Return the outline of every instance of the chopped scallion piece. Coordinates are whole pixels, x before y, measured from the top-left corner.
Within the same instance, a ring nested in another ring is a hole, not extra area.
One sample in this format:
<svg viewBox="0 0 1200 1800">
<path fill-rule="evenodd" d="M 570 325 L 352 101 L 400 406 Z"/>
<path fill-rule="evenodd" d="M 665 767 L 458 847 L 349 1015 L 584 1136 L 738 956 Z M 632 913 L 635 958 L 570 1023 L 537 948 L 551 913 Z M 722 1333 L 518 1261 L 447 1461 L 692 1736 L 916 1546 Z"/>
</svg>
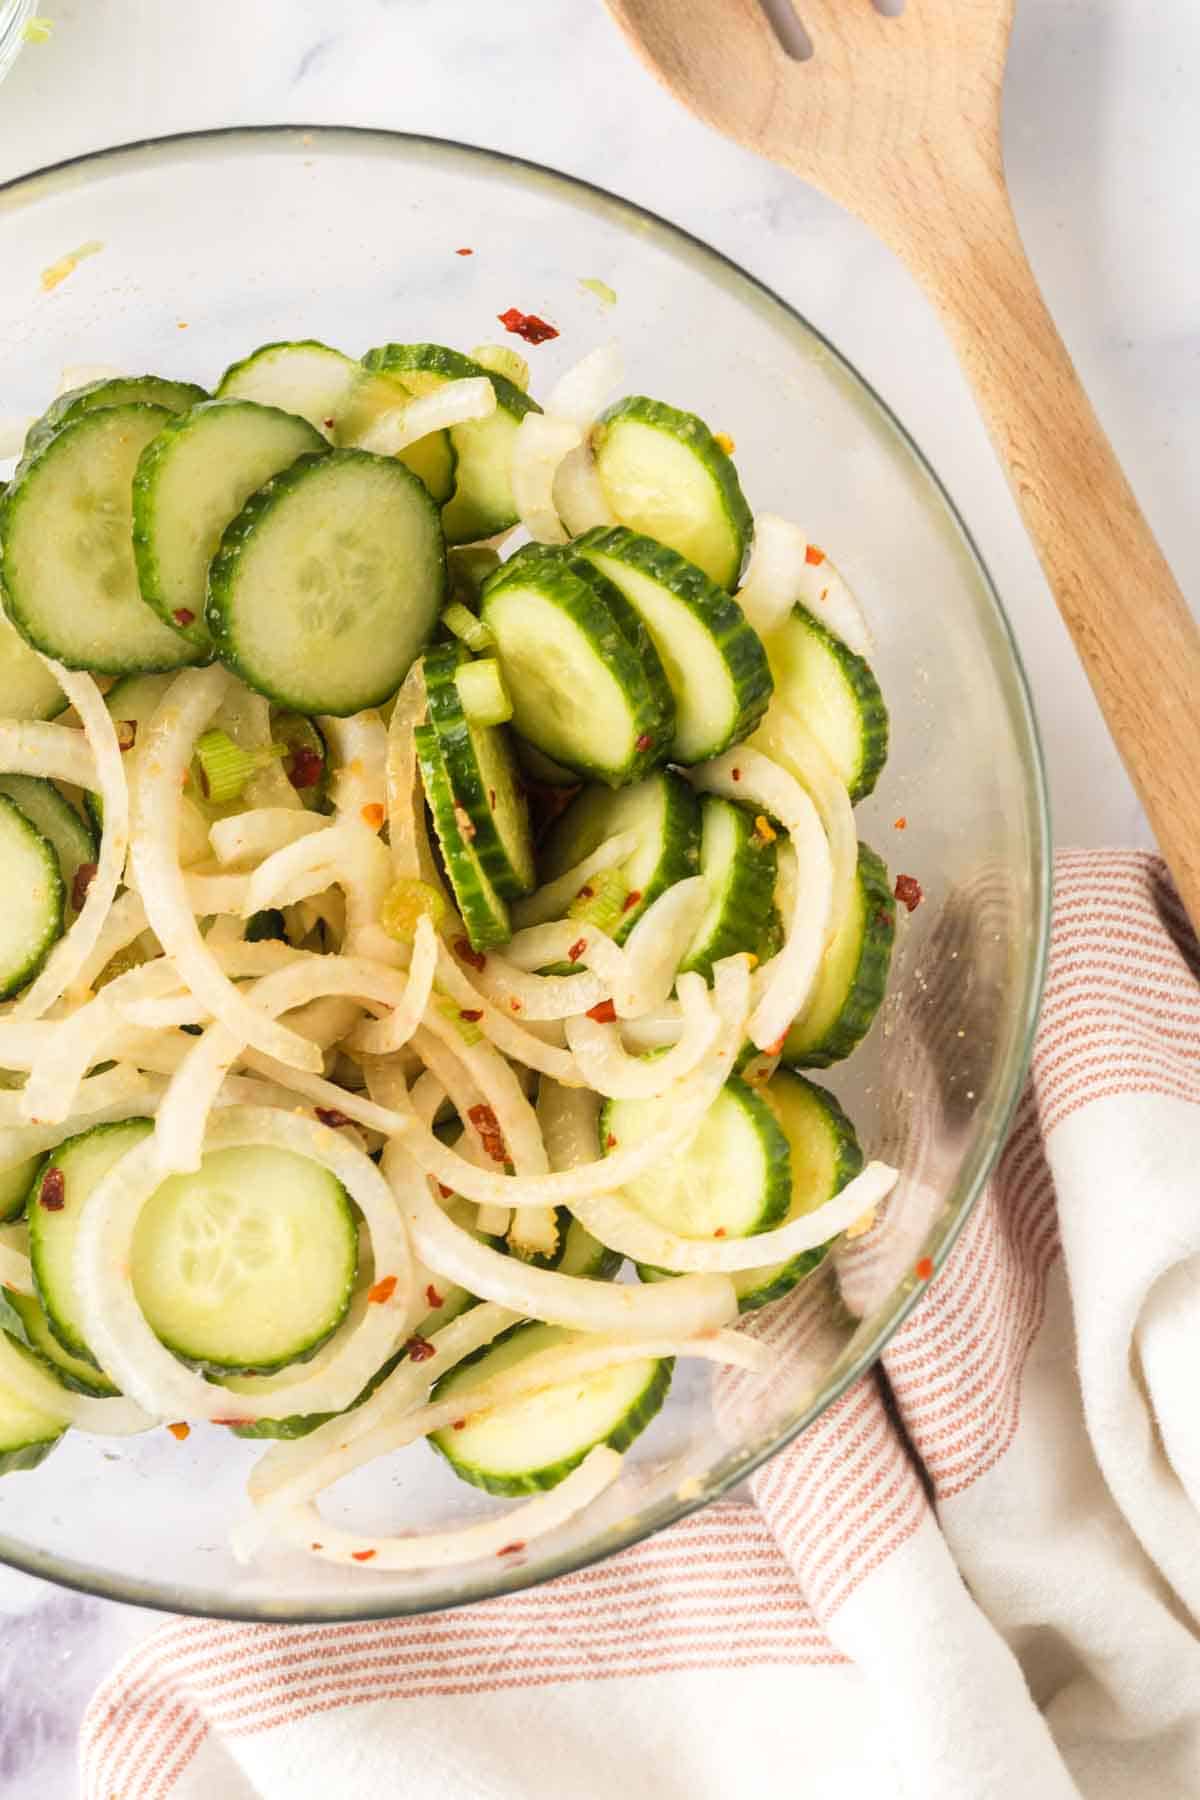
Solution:
<svg viewBox="0 0 1200 1800">
<path fill-rule="evenodd" d="M 494 726 L 510 720 L 513 715 L 512 702 L 504 685 L 498 661 L 494 658 L 485 658 L 477 661 L 464 663 L 457 670 L 455 676 L 459 697 L 465 714 L 471 723 L 480 727 Z"/>
</svg>

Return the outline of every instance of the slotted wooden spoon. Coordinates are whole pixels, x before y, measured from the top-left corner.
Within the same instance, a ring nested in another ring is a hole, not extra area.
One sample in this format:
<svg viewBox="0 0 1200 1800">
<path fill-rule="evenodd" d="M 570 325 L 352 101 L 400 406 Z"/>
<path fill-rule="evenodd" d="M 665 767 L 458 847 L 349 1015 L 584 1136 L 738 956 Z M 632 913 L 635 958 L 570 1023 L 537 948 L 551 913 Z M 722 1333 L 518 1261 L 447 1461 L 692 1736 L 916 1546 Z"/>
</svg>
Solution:
<svg viewBox="0 0 1200 1800">
<path fill-rule="evenodd" d="M 1200 632 L 1089 401 L 1027 263 L 1005 185 L 1000 130 L 1002 84 L 1015 0 L 909 0 L 900 16 L 883 16 L 869 0 L 794 0 L 814 53 L 805 61 L 784 50 L 787 0 L 606 0 L 610 10 L 641 58 L 674 96 L 712 127 L 792 171 L 864 219 L 908 266 L 941 313 L 990 432 L 1065 622 L 1194 925 L 1200 926 Z"/>
</svg>

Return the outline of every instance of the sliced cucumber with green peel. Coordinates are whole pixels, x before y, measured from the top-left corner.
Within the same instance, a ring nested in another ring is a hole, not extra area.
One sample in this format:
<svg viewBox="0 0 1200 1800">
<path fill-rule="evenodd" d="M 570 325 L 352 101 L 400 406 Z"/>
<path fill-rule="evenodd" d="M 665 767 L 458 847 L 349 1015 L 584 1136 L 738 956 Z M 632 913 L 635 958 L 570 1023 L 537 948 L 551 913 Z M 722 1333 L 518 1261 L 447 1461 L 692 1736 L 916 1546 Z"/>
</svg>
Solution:
<svg viewBox="0 0 1200 1800">
<path fill-rule="evenodd" d="M 613 512 L 621 523 L 676 550 L 726 590 L 735 588 L 753 533 L 753 517 L 741 489 L 734 464 L 707 426 L 695 415 L 640 395 L 621 400 L 600 415 L 592 437 L 597 472 Z"/>
<path fill-rule="evenodd" d="M 512 935 L 511 917 L 505 900 L 497 893 L 466 835 L 471 823 L 464 810 L 456 800 L 435 728 L 428 724 L 414 728 L 414 742 L 423 784 L 445 870 L 472 947 L 479 952 L 506 942 Z"/>
<path fill-rule="evenodd" d="M 540 872 L 547 882 L 575 866 L 608 839 L 628 833 L 636 834 L 638 846 L 619 867 L 629 891 L 620 921 L 611 934 L 618 943 L 623 942 L 649 905 L 672 885 L 699 873 L 701 850 L 701 809 L 692 788 L 674 771 L 659 771 L 637 785 L 612 792 L 598 787 L 585 788 L 553 824 L 541 849 Z"/>
<path fill-rule="evenodd" d="M 430 722 L 434 727 L 456 801 L 465 812 L 472 828 L 471 847 L 498 894 L 510 899 L 529 892 L 536 883 L 537 875 L 527 801 L 519 784 L 511 736 L 504 726 L 478 726 L 472 722 L 463 706 L 457 679 L 459 668 L 473 666 L 462 661 L 456 644 L 432 645 L 424 663 Z"/>
<path fill-rule="evenodd" d="M 56 432 L 14 480 L 0 510 L 0 539 L 6 607 L 13 622 L 33 646 L 68 666 L 105 674 L 174 669 L 196 660 L 199 652 L 144 605 L 138 585 L 132 542 L 132 481 L 142 450 L 175 415 L 163 407 L 140 402 L 88 410 Z"/>
<path fill-rule="evenodd" d="M 142 452 L 133 481 L 133 544 L 141 596 L 160 618 L 202 653 L 211 650 L 211 638 L 205 618 L 208 569 L 227 526 L 257 489 L 303 454 L 325 450 L 323 435 L 300 416 L 249 400 L 232 398 L 208 400 L 167 424 Z"/>
<path fill-rule="evenodd" d="M 581 1278 L 604 1281 L 613 1280 L 625 1260 L 621 1254 L 602 1244 L 565 1208 L 558 1208 L 559 1244 L 558 1259 L 552 1265 L 558 1272 Z"/>
<path fill-rule="evenodd" d="M 7 613 L 8 602 L 4 597 L 2 569 L 0 564 L 0 599 L 6 609 L 0 613 L 0 717 L 15 720 L 49 720 L 66 709 L 67 701 L 56 679 L 12 623 Z M 3 499 L 0 495 L 0 513 L 3 509 Z"/>
<path fill-rule="evenodd" d="M 783 1053 L 786 1062 L 798 1068 L 824 1068 L 850 1055 L 869 1029 L 886 992 L 895 932 L 895 904 L 885 864 L 869 847 L 860 842 L 856 878 L 851 904 L 826 952 L 805 1011 L 788 1032 Z"/>
<path fill-rule="evenodd" d="M 777 862 L 774 838 L 763 833 L 754 817 L 741 807 L 713 794 L 701 797 L 701 849 L 699 870 L 709 888 L 710 903 L 680 966 L 681 972 L 696 971 L 711 981 L 714 964 L 727 956 L 746 951 L 758 954 L 773 910 Z"/>
<path fill-rule="evenodd" d="M 622 526 L 589 531 L 573 547 L 617 587 L 640 616 L 656 648 L 674 696 L 676 719 L 670 758 L 688 765 L 710 758 L 750 734 L 765 711 L 774 685 L 763 644 L 735 601 L 702 570 L 670 547 Z"/>
<path fill-rule="evenodd" d="M 55 1447 L 67 1427 L 67 1417 L 31 1406 L 10 1389 L 0 1383 L 0 1475 L 35 1469 Z M 16 1346 L 20 1354 L 32 1355 Z"/>
<path fill-rule="evenodd" d="M 431 392 L 448 381 L 484 377 L 490 381 L 496 396 L 497 408 L 490 417 L 451 427 L 449 434 L 456 457 L 453 495 L 443 507 L 442 520 L 447 543 L 457 545 L 491 537 L 517 524 L 519 513 L 512 495 L 510 474 L 513 438 L 522 417 L 541 408 L 508 379 L 457 352 L 435 344 L 388 344 L 369 351 L 362 359 L 365 368 L 400 380 L 413 396 Z"/>
<path fill-rule="evenodd" d="M 9 998 L 35 978 L 63 930 L 66 898 L 62 875 L 54 848 L 10 798 L 0 794 L 0 867 L 4 870 L 5 900 L 0 916 L 0 999 Z"/>
<path fill-rule="evenodd" d="M 94 1397 L 111 1397 L 120 1392 L 95 1365 L 73 1355 L 62 1347 L 52 1332 L 45 1312 L 37 1298 L 5 1290 L 0 1298 L 0 1327 L 31 1350 L 65 1388 Z M 4 1305 L 10 1309 L 13 1317 L 10 1321 L 4 1317 Z"/>
<path fill-rule="evenodd" d="M 664 1162 L 655 1164 L 621 1190 L 625 1198 L 652 1220 L 680 1236 L 698 1239 L 754 1235 L 778 1223 L 787 1211 L 792 1189 L 789 1144 L 772 1110 L 756 1091 L 736 1077 L 729 1078 L 692 1139 Z M 605 1154 L 640 1143 L 670 1122 L 670 1098 L 607 1100 L 600 1111 L 600 1147 Z"/>
<path fill-rule="evenodd" d="M 146 375 L 101 378 L 61 394 L 30 428 L 22 452 L 22 463 L 32 460 L 57 432 L 88 412 L 131 403 L 145 403 L 160 407 L 173 414 L 183 413 L 209 397 L 206 390 L 194 383 Z"/>
<path fill-rule="evenodd" d="M 351 447 L 368 438 L 372 428 L 381 416 L 405 407 L 416 395 L 402 380 L 395 376 L 358 367 L 355 383 L 335 423 L 334 438 L 339 445 Z M 450 430 L 442 429 L 426 434 L 397 453 L 397 458 L 421 480 L 436 503 L 444 507 L 454 495 L 458 462 L 458 455 Z"/>
<path fill-rule="evenodd" d="M 31 1190 L 42 1164 L 43 1157 L 35 1156 L 0 1170 L 0 1223 L 7 1223 L 19 1218 L 24 1212 Z"/>
<path fill-rule="evenodd" d="M 674 1359 L 639 1359 L 539 1391 L 465 1421 L 459 1431 L 453 1425 L 433 1434 L 429 1440 L 462 1479 L 497 1495 L 516 1495 L 554 1488 L 599 1444 L 621 1451 L 631 1444 L 661 1408 L 669 1386 Z M 433 1391 L 438 1400 L 475 1387 L 571 1336 L 556 1326 L 522 1323 L 447 1373 Z"/>
<path fill-rule="evenodd" d="M 644 659 L 595 584 L 572 570 L 563 559 L 535 557 L 506 564 L 484 587 L 480 618 L 490 631 L 514 710 L 513 725 L 517 733 L 558 765 L 616 788 L 636 780 L 662 760 L 673 733 L 674 708 L 660 664 Z"/>
<path fill-rule="evenodd" d="M 69 913 L 73 912 L 72 897 L 76 874 L 81 866 L 94 862 L 98 854 L 96 839 L 88 824 L 50 781 L 33 776 L 6 774 L 0 776 L 0 794 L 10 799 L 54 850 L 63 880 L 65 909 Z"/>
<path fill-rule="evenodd" d="M 131 1261 L 133 1289 L 150 1326 L 169 1349 L 188 1361 L 213 1370 L 267 1371 L 311 1356 L 342 1321 L 355 1283 L 357 1233 L 346 1193 L 324 1166 L 288 1151 L 262 1146 L 209 1152 L 197 1173 L 170 1177 L 153 1195 L 138 1220 Z M 95 1128 L 65 1142 L 49 1159 L 30 1206 L 30 1252 L 37 1289 L 54 1337 L 78 1358 L 95 1362 L 82 1333 L 74 1277 L 74 1249 L 83 1207 L 107 1172 L 153 1128 L 149 1120 L 133 1120 Z"/>
<path fill-rule="evenodd" d="M 580 778 L 576 772 L 565 768 L 555 762 L 521 737 L 515 736 L 514 741 L 515 755 L 528 785 L 558 788 L 573 788 L 579 786 Z"/>
<path fill-rule="evenodd" d="M 771 636 L 768 649 L 778 702 L 800 719 L 819 742 L 855 803 L 871 793 L 887 758 L 890 718 L 871 666 L 798 604 L 784 624 Z"/>
<path fill-rule="evenodd" d="M 348 449 L 304 456 L 260 488 L 226 530 L 209 572 L 207 621 L 219 656 L 251 686 L 290 711 L 345 716 L 383 702 L 394 693 L 434 631 L 445 596 L 445 553 L 436 508 L 420 481 L 398 461 Z"/>
</svg>

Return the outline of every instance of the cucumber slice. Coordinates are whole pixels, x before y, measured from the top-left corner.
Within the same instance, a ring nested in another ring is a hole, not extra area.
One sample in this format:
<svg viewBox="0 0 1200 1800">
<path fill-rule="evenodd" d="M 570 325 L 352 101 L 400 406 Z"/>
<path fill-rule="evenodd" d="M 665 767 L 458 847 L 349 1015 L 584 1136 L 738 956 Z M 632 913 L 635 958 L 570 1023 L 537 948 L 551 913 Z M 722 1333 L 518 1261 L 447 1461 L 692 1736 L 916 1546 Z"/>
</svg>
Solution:
<svg viewBox="0 0 1200 1800">
<path fill-rule="evenodd" d="M 508 379 L 457 352 L 435 344 L 389 344 L 370 351 L 361 359 L 365 368 L 398 379 L 414 396 L 427 393 L 451 380 L 487 376 L 493 387 L 498 405 L 491 417 L 452 427 L 449 434 L 457 459 L 453 495 L 443 507 L 442 521 L 447 543 L 457 545 L 491 537 L 516 525 L 519 515 L 512 494 L 509 474 L 513 438 L 522 416 L 541 407 Z"/>
<path fill-rule="evenodd" d="M 786 1213 L 792 1189 L 789 1143 L 774 1114 L 760 1095 L 737 1077 L 730 1077 L 692 1139 L 663 1164 L 656 1164 L 621 1190 L 625 1197 L 650 1218 L 678 1235 L 697 1238 L 750 1236 L 777 1224 Z M 669 1099 L 641 1100 L 608 1100 L 601 1109 L 599 1130 L 602 1152 L 643 1141 L 666 1123 L 671 1104 Z"/>
<path fill-rule="evenodd" d="M 463 830 L 472 823 L 456 801 L 434 726 L 426 724 L 414 728 L 414 745 L 444 867 L 472 948 L 482 950 L 507 942 L 513 933 L 507 903 L 496 891 Z"/>
<path fill-rule="evenodd" d="M 660 657 L 675 700 L 676 724 L 670 755 L 675 762 L 691 764 L 713 757 L 750 733 L 765 711 L 774 687 L 765 649 L 736 602 L 698 567 L 666 545 L 622 527 L 594 529 L 576 541 L 576 550 L 619 588 L 642 619 Z"/>
<path fill-rule="evenodd" d="M 798 604 L 780 629 L 771 635 L 769 654 L 778 699 L 784 707 L 801 719 L 820 743 L 855 803 L 872 793 L 888 754 L 889 718 L 879 685 L 869 665 Z"/>
<path fill-rule="evenodd" d="M 43 1161 L 42 1156 L 35 1156 L 0 1170 L 0 1223 L 7 1223 L 17 1219 L 24 1213 L 31 1189 L 37 1177 Z"/>
<path fill-rule="evenodd" d="M 616 1277 L 625 1258 L 596 1240 L 566 1208 L 558 1208 L 559 1243 L 560 1248 L 557 1260 L 551 1265 L 562 1273 L 588 1279 L 608 1281 Z"/>
<path fill-rule="evenodd" d="M 196 649 L 160 621 L 143 602 L 138 586 L 131 537 L 132 481 L 141 451 L 174 415 L 164 407 L 138 402 L 89 410 L 61 428 L 12 481 L 0 517 L 6 607 L 14 624 L 35 647 L 70 667 L 106 674 L 173 669 L 198 659 Z"/>
<path fill-rule="evenodd" d="M 538 786 L 561 788 L 576 788 L 579 784 L 579 777 L 574 771 L 563 768 L 519 736 L 514 736 L 514 745 L 516 758 L 528 783 Z"/>
<path fill-rule="evenodd" d="M 554 823 L 547 836 L 540 859 L 541 874 L 547 882 L 568 871 L 613 835 L 635 833 L 639 845 L 620 867 L 629 889 L 626 909 L 612 936 L 622 943 L 648 906 L 671 885 L 697 874 L 701 857 L 701 811 L 694 792 L 684 779 L 672 771 L 660 771 L 635 786 L 613 792 L 597 787 L 585 788 Z"/>
<path fill-rule="evenodd" d="M 4 874 L 5 904 L 0 913 L 0 1000 L 12 996 L 36 976 L 63 930 L 66 899 L 62 875 L 53 847 L 9 797 L 0 794 L 0 867 Z"/>
<path fill-rule="evenodd" d="M 732 461 L 700 418 L 644 396 L 630 396 L 602 412 L 592 435 L 597 472 L 613 512 L 621 523 L 672 548 L 701 569 L 714 582 L 731 591 L 735 587 L 753 534 L 753 521 Z"/>
<path fill-rule="evenodd" d="M 600 1443 L 623 1451 L 641 1432 L 664 1404 L 674 1359 L 644 1359 L 548 1388 L 466 1421 L 460 1431 L 451 1426 L 432 1435 L 430 1441 L 462 1479 L 497 1495 L 515 1495 L 553 1488 Z M 481 1352 L 446 1373 L 433 1392 L 440 1399 L 477 1385 L 571 1336 L 561 1328 L 540 1324 L 518 1324 Z"/>
<path fill-rule="evenodd" d="M 895 931 L 895 904 L 885 864 L 870 848 L 860 842 L 853 900 L 846 916 L 827 949 L 808 1006 L 786 1036 L 783 1057 L 794 1067 L 824 1068 L 848 1056 L 867 1033 L 886 991 Z"/>
<path fill-rule="evenodd" d="M 248 400 L 218 399 L 206 401 L 170 423 L 144 448 L 133 480 L 133 545 L 141 596 L 168 626 L 203 653 L 211 651 L 211 637 L 204 617 L 208 569 L 227 526 L 255 491 L 302 455 L 326 448 L 322 434 L 299 416 Z"/>
<path fill-rule="evenodd" d="M 64 905 L 69 916 L 73 911 L 72 895 L 76 874 L 81 866 L 95 861 L 98 851 L 96 840 L 88 824 L 49 780 L 24 775 L 0 774 L 0 794 L 12 801 L 28 821 L 50 845 L 55 853 L 64 885 Z"/>
<path fill-rule="evenodd" d="M 710 889 L 711 901 L 681 964 L 681 971 L 697 971 L 711 982 L 714 963 L 725 957 L 743 951 L 758 953 L 773 908 L 777 860 L 774 840 L 763 835 L 754 817 L 737 805 L 712 794 L 701 798 L 701 839 L 700 872 Z"/>
<path fill-rule="evenodd" d="M 173 414 L 183 413 L 209 397 L 205 389 L 193 383 L 146 375 L 138 377 L 101 378 L 61 394 L 31 427 L 26 437 L 22 453 L 22 463 L 31 461 L 59 430 L 90 411 L 135 403 L 153 404 Z"/>
<path fill-rule="evenodd" d="M 0 1325 L 16 1341 L 25 1345 L 66 1389 L 95 1397 L 113 1397 L 120 1391 L 94 1365 L 74 1356 L 60 1345 L 51 1330 L 46 1314 L 36 1298 L 5 1290 L 0 1299 Z M 4 1315 L 5 1304 L 14 1317 L 9 1321 Z"/>
<path fill-rule="evenodd" d="M 518 780 L 510 735 L 503 726 L 477 726 L 470 721 L 463 707 L 456 677 L 462 663 L 455 645 L 435 645 L 425 654 L 425 674 L 430 718 L 435 730 L 456 802 L 464 810 L 474 830 L 470 846 L 498 894 L 510 899 L 533 890 L 537 876 L 527 802 Z"/>
<path fill-rule="evenodd" d="M 352 447 L 356 436 L 383 410 L 404 404 L 408 390 L 385 378 L 365 374 L 360 364 L 345 354 L 315 340 L 267 344 L 227 369 L 218 386 L 217 397 L 246 399 L 297 414 L 338 445 Z M 453 494 L 456 457 L 447 431 L 433 432 L 401 453 L 399 458 L 425 485 L 439 505 Z"/>
<path fill-rule="evenodd" d="M 674 708 L 661 665 L 642 656 L 596 585 L 572 570 L 561 557 L 516 558 L 485 586 L 480 618 L 492 633 L 505 682 L 513 704 L 516 733 L 561 766 L 616 788 L 636 780 L 662 760 L 674 728 Z"/>
<path fill-rule="evenodd" d="M 5 612 L 0 612 L 0 717 L 17 720 L 43 720 L 52 718 L 66 709 L 66 699 L 57 681 L 36 653 L 25 641 Z M 0 567 L 0 600 L 7 609 L 2 573 Z M 0 513 L 4 503 L 0 498 Z"/>
<path fill-rule="evenodd" d="M 348 1306 L 356 1273 L 357 1237 L 349 1202 L 339 1183 L 322 1166 L 288 1151 L 255 1147 L 208 1153 L 197 1173 L 169 1178 L 151 1199 L 138 1222 L 131 1261 L 134 1290 L 149 1323 L 164 1344 L 185 1360 L 213 1370 L 270 1370 L 311 1356 L 338 1326 Z M 150 1120 L 133 1120 L 95 1128 L 63 1143 L 48 1162 L 30 1211 L 30 1252 L 37 1289 L 54 1337 L 78 1358 L 95 1362 L 80 1329 L 72 1263 L 82 1205 L 108 1170 L 152 1129 Z M 50 1191 L 57 1205 L 47 1206 L 47 1180 L 55 1169 L 62 1175 Z"/>
<path fill-rule="evenodd" d="M 0 1475 L 29 1470 L 37 1467 L 57 1444 L 67 1425 L 66 1418 L 29 1405 L 9 1389 L 0 1384 Z"/>
<path fill-rule="evenodd" d="M 345 716 L 383 702 L 395 692 L 434 630 L 445 594 L 445 554 L 436 509 L 422 485 L 400 462 L 359 451 L 339 450 L 304 456 L 260 488 L 226 530 L 209 572 L 207 620 L 218 653 L 248 684 L 290 711 Z"/>
</svg>

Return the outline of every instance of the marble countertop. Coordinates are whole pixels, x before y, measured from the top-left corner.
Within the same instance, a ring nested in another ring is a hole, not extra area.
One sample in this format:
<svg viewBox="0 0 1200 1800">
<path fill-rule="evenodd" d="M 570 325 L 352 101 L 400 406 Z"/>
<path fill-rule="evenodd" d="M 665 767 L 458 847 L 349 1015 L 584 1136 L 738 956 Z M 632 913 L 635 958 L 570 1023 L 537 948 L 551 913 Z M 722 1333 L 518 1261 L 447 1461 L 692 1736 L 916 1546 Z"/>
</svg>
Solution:
<svg viewBox="0 0 1200 1800">
<path fill-rule="evenodd" d="M 1059 842 L 1150 842 L 1144 819 L 1109 743 L 954 360 L 931 312 L 906 273 L 859 224 L 789 177 L 717 138 L 674 107 L 628 54 L 597 0 L 455 0 L 207 0 L 203 7 L 164 0 L 38 0 L 54 27 L 49 42 L 27 48 L 0 92 L 0 180 L 103 145 L 195 127 L 281 121 L 369 124 L 421 131 L 506 149 L 597 181 L 676 220 L 739 261 L 813 319 L 881 390 L 945 477 L 995 576 L 1029 669 L 1044 735 Z M 1149 30 L 1143 0 L 1021 0 L 1009 76 L 1006 139 L 1011 186 L 1029 251 L 1066 339 L 1185 589 L 1200 592 L 1200 537 L 1194 526 L 1200 475 L 1200 190 L 1196 173 L 1194 71 L 1200 61 L 1200 10 L 1181 4 L 1157 8 Z M 45 1800 L 74 1792 L 74 1737 L 87 1693 L 116 1656 L 153 1626 L 154 1616 L 59 1592 L 27 1578 L 0 1571 L 0 1795 Z M 1129 571 L 1131 629 L 1136 629 L 1137 570 Z M 587 70 L 587 103 L 575 77 Z"/>
</svg>

